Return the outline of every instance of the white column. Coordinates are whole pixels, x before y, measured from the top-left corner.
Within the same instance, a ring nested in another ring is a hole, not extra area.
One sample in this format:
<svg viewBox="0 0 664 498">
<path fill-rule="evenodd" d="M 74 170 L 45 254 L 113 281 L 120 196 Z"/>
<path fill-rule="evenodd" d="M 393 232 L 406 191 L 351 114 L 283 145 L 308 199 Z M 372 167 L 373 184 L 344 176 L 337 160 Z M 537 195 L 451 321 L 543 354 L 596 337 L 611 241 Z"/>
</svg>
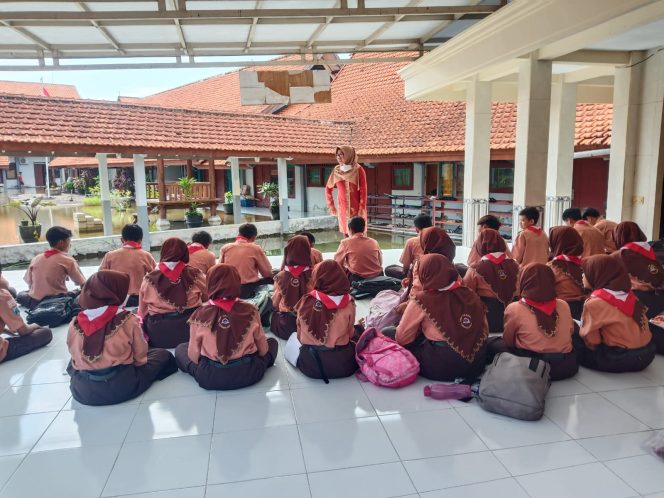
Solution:
<svg viewBox="0 0 664 498">
<path fill-rule="evenodd" d="M 280 219 L 283 233 L 287 233 L 289 229 L 288 206 L 288 189 L 287 166 L 287 160 L 284 158 L 277 158 L 279 195 Z"/>
<path fill-rule="evenodd" d="M 103 153 L 96 154 L 99 166 L 99 174 L 100 192 L 103 217 L 103 231 L 105 236 L 109 236 L 113 234 L 112 223 L 112 216 L 110 196 L 109 175 L 107 164 L 107 154 Z"/>
<path fill-rule="evenodd" d="M 513 209 L 513 239 L 517 235 L 519 227 L 518 222 L 518 212 L 525 207 L 537 207 L 541 211 L 545 203 L 546 189 L 546 165 L 548 153 L 549 122 L 551 93 L 551 61 L 538 61 L 534 53 L 519 63 L 516 138 Z"/>
<path fill-rule="evenodd" d="M 135 193 L 136 209 L 138 221 L 138 225 L 143 229 L 143 238 L 142 245 L 143 249 L 150 251 L 150 242 L 149 223 L 147 203 L 146 188 L 145 165 L 145 155 L 141 154 L 133 154 L 133 161 L 134 179 Z"/>
<path fill-rule="evenodd" d="M 234 223 L 238 224 L 242 223 L 241 202 L 241 193 L 240 170 L 239 157 L 230 157 L 232 190 L 233 196 L 233 203 Z"/>
<path fill-rule="evenodd" d="M 543 227 L 547 232 L 552 227 L 562 224 L 562 212 L 571 206 L 573 171 L 573 164 L 576 112 L 576 85 L 569 83 L 557 83 L 552 85 L 551 94 L 550 131 L 548 153 L 546 184 L 546 205 L 544 215 Z"/>
<path fill-rule="evenodd" d="M 491 83 L 474 80 L 468 86 L 466 96 L 466 125 L 465 140 L 463 225 L 463 245 L 470 248 L 474 241 L 477 223 L 480 218 L 488 213 L 489 201 L 490 155 L 491 113 Z"/>
</svg>

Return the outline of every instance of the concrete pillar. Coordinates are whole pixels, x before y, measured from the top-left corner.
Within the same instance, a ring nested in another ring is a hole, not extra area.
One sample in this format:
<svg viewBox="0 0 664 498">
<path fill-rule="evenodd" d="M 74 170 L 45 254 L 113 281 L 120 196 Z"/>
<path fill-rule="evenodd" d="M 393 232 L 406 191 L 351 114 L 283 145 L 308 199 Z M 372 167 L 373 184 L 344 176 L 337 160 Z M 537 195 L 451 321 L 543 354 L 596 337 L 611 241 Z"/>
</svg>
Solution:
<svg viewBox="0 0 664 498">
<path fill-rule="evenodd" d="M 170 223 L 167 217 L 167 208 L 165 204 L 162 204 L 167 200 L 165 178 L 165 167 L 163 158 L 157 158 L 157 168 L 156 166 L 157 175 L 158 199 L 160 203 L 159 208 L 159 216 L 156 225 L 160 230 L 170 228 Z"/>
<path fill-rule="evenodd" d="M 547 231 L 552 227 L 562 224 L 562 212 L 571 206 L 572 193 L 573 165 L 576 113 L 576 85 L 569 83 L 557 83 L 552 85 L 551 94 L 550 129 L 546 183 L 546 205 L 544 215 L 543 228 Z"/>
<path fill-rule="evenodd" d="M 209 175 L 208 175 L 210 186 L 210 195 L 211 199 L 210 210 L 210 215 L 208 219 L 208 225 L 213 226 L 221 225 L 221 219 L 217 212 L 217 197 L 216 178 L 215 161 L 212 157 L 209 161 Z"/>
<path fill-rule="evenodd" d="M 551 61 L 538 61 L 535 54 L 531 54 L 520 62 L 518 81 L 516 140 L 513 209 L 513 239 L 519 231 L 518 212 L 526 206 L 537 207 L 540 211 L 544 208 L 546 193 L 546 170 L 548 151 L 549 124 L 551 93 Z"/>
<path fill-rule="evenodd" d="M 133 154 L 133 161 L 136 209 L 139 226 L 143 229 L 143 235 L 142 247 L 146 250 L 150 251 L 149 219 L 148 214 L 146 188 L 145 165 L 145 155 L 141 154 Z"/>
<path fill-rule="evenodd" d="M 465 140 L 463 224 L 463 246 L 471 247 L 475 238 L 476 226 L 479 219 L 488 213 L 489 201 L 490 156 L 491 114 L 491 83 L 474 80 L 468 85 L 466 97 L 466 125 Z"/>
<path fill-rule="evenodd" d="M 239 157 L 230 157 L 232 190 L 233 196 L 233 201 L 234 223 L 238 224 L 242 223 L 241 204 L 241 196 L 240 170 Z"/>
<path fill-rule="evenodd" d="M 277 158 L 278 177 L 279 195 L 280 219 L 283 233 L 289 232 L 288 203 L 288 189 L 287 166 L 287 160 L 284 158 Z"/>
<path fill-rule="evenodd" d="M 96 154 L 99 166 L 99 174 L 100 194 L 102 207 L 103 229 L 104 236 L 108 236 L 113 235 L 111 202 L 110 197 L 109 174 L 107 166 L 107 154 L 103 153 Z"/>
</svg>

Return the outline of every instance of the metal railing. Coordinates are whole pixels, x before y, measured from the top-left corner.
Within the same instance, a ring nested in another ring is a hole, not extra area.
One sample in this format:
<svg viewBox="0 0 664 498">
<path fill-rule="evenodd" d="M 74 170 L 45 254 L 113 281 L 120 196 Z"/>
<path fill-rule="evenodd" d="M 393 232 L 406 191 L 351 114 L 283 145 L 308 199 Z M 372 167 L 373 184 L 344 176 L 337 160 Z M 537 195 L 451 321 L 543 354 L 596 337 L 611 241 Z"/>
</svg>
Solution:
<svg viewBox="0 0 664 498">
<path fill-rule="evenodd" d="M 165 187 L 166 191 L 164 201 L 178 201 L 187 202 L 181 187 L 176 182 L 166 182 Z M 193 200 L 210 200 L 211 196 L 210 182 L 197 182 L 194 184 L 193 195 Z M 158 183 L 154 182 L 146 183 L 146 198 L 152 200 L 159 200 L 159 192 Z"/>
</svg>

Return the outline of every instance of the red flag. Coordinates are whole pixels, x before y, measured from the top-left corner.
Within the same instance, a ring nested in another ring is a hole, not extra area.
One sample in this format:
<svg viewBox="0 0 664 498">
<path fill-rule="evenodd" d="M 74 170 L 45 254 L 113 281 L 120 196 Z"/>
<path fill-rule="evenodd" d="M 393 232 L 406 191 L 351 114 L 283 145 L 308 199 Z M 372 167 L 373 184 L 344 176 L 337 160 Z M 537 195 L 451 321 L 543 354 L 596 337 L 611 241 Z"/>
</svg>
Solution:
<svg viewBox="0 0 664 498">
<path fill-rule="evenodd" d="M 50 95 L 48 91 L 46 89 L 42 83 L 42 96 L 50 97 Z"/>
</svg>

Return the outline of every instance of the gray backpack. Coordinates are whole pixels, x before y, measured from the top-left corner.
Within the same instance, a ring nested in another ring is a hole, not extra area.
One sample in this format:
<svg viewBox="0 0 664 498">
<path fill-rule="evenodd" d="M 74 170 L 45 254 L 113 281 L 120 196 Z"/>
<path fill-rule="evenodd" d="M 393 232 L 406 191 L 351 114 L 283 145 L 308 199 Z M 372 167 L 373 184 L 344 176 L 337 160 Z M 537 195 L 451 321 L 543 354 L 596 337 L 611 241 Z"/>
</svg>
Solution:
<svg viewBox="0 0 664 498">
<path fill-rule="evenodd" d="M 542 359 L 526 357 L 521 357 L 505 352 L 497 354 L 493 362 L 487 369 L 480 381 L 478 399 L 480 406 L 485 410 L 521 420 L 539 420 L 543 415 L 545 404 L 545 398 L 550 386 L 550 365 Z"/>
</svg>

